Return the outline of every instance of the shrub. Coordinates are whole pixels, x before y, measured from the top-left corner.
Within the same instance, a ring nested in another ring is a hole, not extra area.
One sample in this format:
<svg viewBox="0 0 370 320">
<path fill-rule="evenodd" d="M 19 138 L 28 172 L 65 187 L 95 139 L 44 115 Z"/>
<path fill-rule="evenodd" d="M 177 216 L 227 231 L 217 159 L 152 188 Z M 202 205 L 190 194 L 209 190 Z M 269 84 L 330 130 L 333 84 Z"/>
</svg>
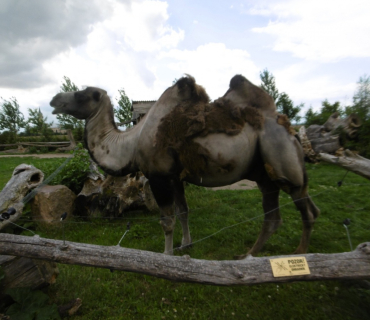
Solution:
<svg viewBox="0 0 370 320">
<path fill-rule="evenodd" d="M 87 150 L 83 148 L 82 144 L 80 142 L 74 152 L 73 150 L 74 155 L 73 157 L 62 170 L 59 174 L 56 179 L 58 183 L 56 184 L 62 184 L 66 186 L 76 193 L 76 194 L 80 192 L 86 179 L 89 172 L 90 161 L 90 157 Z"/>
</svg>

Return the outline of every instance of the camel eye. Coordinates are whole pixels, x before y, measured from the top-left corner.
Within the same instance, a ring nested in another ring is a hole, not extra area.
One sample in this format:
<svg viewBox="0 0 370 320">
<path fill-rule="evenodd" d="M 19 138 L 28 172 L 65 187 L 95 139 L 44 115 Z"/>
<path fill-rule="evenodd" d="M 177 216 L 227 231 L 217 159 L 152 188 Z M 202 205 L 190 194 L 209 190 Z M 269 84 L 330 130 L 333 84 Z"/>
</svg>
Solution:
<svg viewBox="0 0 370 320">
<path fill-rule="evenodd" d="M 76 102 L 80 103 L 86 101 L 87 99 L 86 95 L 80 92 L 76 92 L 74 95 Z"/>
<path fill-rule="evenodd" d="M 100 99 L 100 93 L 98 91 L 94 91 L 92 97 L 93 95 L 93 99 L 98 102 Z"/>
</svg>

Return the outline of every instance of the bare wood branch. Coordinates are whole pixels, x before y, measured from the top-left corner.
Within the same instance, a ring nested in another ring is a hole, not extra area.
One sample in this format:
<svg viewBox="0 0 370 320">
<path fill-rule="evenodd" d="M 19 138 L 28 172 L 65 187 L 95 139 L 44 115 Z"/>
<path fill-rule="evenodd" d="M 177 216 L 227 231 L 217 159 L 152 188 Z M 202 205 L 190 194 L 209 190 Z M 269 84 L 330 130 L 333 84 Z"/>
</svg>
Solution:
<svg viewBox="0 0 370 320">
<path fill-rule="evenodd" d="M 44 174 L 40 170 L 33 166 L 25 164 L 21 164 L 14 169 L 13 173 L 11 178 L 0 193 L 0 213 L 11 207 L 15 208 L 16 212 L 13 216 L 12 214 L 9 219 L 0 222 L 0 230 L 4 228 L 9 224 L 14 222 L 21 217 L 24 205 L 23 200 L 27 193 L 31 190 L 36 188 L 42 183 L 44 178 Z"/>
<path fill-rule="evenodd" d="M 70 143 L 66 141 L 67 142 L 21 142 L 14 144 L 0 144 L 0 147 L 6 147 L 22 145 L 31 146 L 50 146 L 48 147 L 57 146 L 55 147 L 62 145 L 67 145 Z"/>
<path fill-rule="evenodd" d="M 368 179 L 370 179 L 370 160 L 360 156 L 354 153 L 347 149 L 344 151 L 343 156 L 336 156 L 324 153 L 319 154 L 321 160 L 340 166 L 359 175 Z"/>
<path fill-rule="evenodd" d="M 176 281 L 189 282 L 216 285 L 249 285 L 265 283 L 274 283 L 298 281 L 332 280 L 337 279 L 370 279 L 370 242 L 361 244 L 352 252 L 333 254 L 305 254 L 311 273 L 310 275 L 274 278 L 272 272 L 269 259 L 282 257 L 284 256 L 266 257 L 250 257 L 244 260 L 230 261 L 212 261 L 193 259 L 188 256 L 172 256 L 151 252 L 125 248 L 117 246 L 100 246 L 80 243 L 66 242 L 42 238 L 38 236 L 31 237 L 19 236 L 8 234 L 0 234 L 0 254 L 12 255 L 52 261 L 62 263 L 104 268 L 140 273 Z M 295 255 L 285 256 L 286 257 L 298 257 Z"/>
</svg>

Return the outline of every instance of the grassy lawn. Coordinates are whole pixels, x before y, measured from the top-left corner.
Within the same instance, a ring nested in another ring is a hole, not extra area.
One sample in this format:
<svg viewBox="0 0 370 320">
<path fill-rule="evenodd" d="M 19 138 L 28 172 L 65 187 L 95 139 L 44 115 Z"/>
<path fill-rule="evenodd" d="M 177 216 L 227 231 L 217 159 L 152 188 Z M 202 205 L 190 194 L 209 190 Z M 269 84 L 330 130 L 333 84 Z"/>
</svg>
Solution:
<svg viewBox="0 0 370 320">
<path fill-rule="evenodd" d="M 59 306 L 79 296 L 83 304 L 74 319 L 241 319 L 370 319 L 370 290 L 361 288 L 358 283 L 339 281 L 305 282 L 259 285 L 248 287 L 223 287 L 173 282 L 143 275 L 68 265 L 59 265 L 60 273 L 56 284 L 49 288 L 50 299 Z M 213 191 L 202 187 L 188 186 L 186 191 L 190 212 L 190 225 L 194 246 L 184 252 L 175 252 L 176 255 L 189 254 L 192 258 L 223 260 L 232 259 L 233 255 L 245 253 L 253 244 L 259 233 L 263 219 L 262 200 L 259 190 L 239 191 Z M 351 173 L 347 174 L 341 187 L 336 186 L 346 173 L 343 169 L 327 164 L 312 165 L 308 163 L 307 168 L 310 179 L 310 193 L 321 212 L 312 234 L 310 252 L 327 253 L 350 251 L 346 231 L 342 223 L 345 218 L 351 218 L 350 233 L 353 246 L 370 240 L 370 203 L 369 199 L 370 181 Z M 131 221 L 131 228 L 123 240 L 121 246 L 159 252 L 164 250 L 164 237 L 156 214 L 145 212 L 128 212 L 125 216 L 115 220 L 96 219 L 87 221 L 77 218 L 65 224 L 66 240 L 111 246 L 117 244 L 126 229 L 126 222 Z M 280 198 L 283 224 L 267 243 L 260 255 L 267 256 L 292 253 L 298 245 L 301 234 L 301 218 L 289 196 L 282 192 Z M 49 173 L 65 159 L 1 158 L 0 163 L 0 187 L 4 186 L 9 179 L 15 166 L 21 163 L 29 163 Z M 62 229 L 57 227 L 47 229 L 39 225 L 34 230 L 43 237 L 62 239 Z M 175 246 L 181 243 L 181 230 L 179 222 L 176 227 Z"/>
</svg>

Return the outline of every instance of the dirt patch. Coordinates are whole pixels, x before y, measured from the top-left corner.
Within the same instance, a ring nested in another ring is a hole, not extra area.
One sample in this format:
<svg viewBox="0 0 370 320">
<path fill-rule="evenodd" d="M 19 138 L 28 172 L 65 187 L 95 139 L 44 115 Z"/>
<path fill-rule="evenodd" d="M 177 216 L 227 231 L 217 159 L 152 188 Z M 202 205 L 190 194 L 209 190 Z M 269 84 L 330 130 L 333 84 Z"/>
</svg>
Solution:
<svg viewBox="0 0 370 320">
<path fill-rule="evenodd" d="M 219 187 L 210 188 L 208 189 L 215 190 L 249 190 L 257 188 L 257 186 L 256 182 L 248 180 L 242 180 L 233 184 L 225 186 Z"/>
</svg>

